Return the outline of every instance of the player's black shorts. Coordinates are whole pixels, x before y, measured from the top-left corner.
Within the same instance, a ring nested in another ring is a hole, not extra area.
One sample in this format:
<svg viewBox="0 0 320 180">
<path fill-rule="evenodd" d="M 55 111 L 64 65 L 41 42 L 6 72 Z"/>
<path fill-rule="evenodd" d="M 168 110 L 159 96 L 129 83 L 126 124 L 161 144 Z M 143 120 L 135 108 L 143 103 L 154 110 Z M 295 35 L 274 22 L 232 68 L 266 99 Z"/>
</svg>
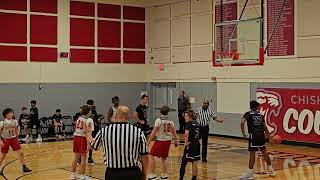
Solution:
<svg viewBox="0 0 320 180">
<path fill-rule="evenodd" d="M 141 124 L 138 123 L 136 124 L 138 128 L 139 127 L 142 131 L 144 134 L 144 135 L 148 135 L 151 134 L 151 130 L 150 126 L 146 123 L 145 124 Z"/>
<path fill-rule="evenodd" d="M 249 138 L 248 151 L 258 151 L 265 150 L 266 148 L 266 141 L 264 135 L 264 134 L 257 135 L 253 134 L 249 134 Z"/>
<path fill-rule="evenodd" d="M 194 143 L 190 143 L 186 148 L 185 146 L 184 154 L 185 158 L 190 162 L 195 161 L 197 161 L 201 159 L 200 156 L 201 158 L 200 149 L 200 142 L 196 142 Z"/>
</svg>

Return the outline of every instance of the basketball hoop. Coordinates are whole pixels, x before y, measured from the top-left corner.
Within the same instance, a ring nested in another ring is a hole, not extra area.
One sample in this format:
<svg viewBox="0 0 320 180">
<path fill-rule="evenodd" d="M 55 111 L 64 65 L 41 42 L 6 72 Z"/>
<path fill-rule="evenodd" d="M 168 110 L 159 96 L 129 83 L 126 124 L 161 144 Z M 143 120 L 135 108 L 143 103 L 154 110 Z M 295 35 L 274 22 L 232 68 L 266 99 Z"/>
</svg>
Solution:
<svg viewBox="0 0 320 180">
<path fill-rule="evenodd" d="M 227 60 L 239 60 L 240 56 L 241 55 L 237 52 L 217 52 L 217 58 L 220 59 L 222 60 L 220 61 Z"/>
</svg>

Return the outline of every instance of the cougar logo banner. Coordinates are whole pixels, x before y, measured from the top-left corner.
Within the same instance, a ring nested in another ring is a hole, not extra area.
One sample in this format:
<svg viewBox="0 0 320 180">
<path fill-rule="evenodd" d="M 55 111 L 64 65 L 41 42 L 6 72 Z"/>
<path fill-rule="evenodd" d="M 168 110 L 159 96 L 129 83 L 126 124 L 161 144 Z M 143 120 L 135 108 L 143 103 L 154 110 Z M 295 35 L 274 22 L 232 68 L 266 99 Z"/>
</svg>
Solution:
<svg viewBox="0 0 320 180">
<path fill-rule="evenodd" d="M 291 141 L 295 141 L 313 143 L 320 143 L 320 89 L 302 89 L 280 88 L 259 88 L 256 92 L 256 96 L 257 100 L 261 105 L 258 110 L 265 116 L 265 121 L 268 128 L 272 135 L 279 134 L 284 140 Z"/>
<path fill-rule="evenodd" d="M 273 118 L 278 117 L 279 114 L 282 107 L 282 105 L 281 96 L 277 93 L 275 92 L 262 89 L 258 89 L 256 95 L 257 100 L 260 104 L 259 110 L 262 115 L 264 115 L 266 124 L 268 129 L 271 134 L 272 135 L 276 134 L 277 130 L 277 125 L 273 122 L 272 115 L 273 117 Z"/>
</svg>

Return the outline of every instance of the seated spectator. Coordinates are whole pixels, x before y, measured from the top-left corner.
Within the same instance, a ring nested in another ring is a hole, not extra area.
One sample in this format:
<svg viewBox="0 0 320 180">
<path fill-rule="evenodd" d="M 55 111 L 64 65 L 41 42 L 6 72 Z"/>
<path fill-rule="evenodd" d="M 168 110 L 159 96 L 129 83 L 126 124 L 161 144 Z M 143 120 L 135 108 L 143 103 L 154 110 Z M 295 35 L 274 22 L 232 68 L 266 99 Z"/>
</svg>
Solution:
<svg viewBox="0 0 320 180">
<path fill-rule="evenodd" d="M 55 132 L 56 137 L 60 137 L 59 136 L 61 132 L 62 129 L 63 131 L 63 122 L 62 118 L 63 119 L 61 114 L 61 110 L 59 109 L 57 109 L 55 114 L 53 116 L 53 124 Z"/>
<path fill-rule="evenodd" d="M 26 137 L 21 140 L 27 142 L 28 142 L 29 138 L 30 130 L 30 120 L 29 115 L 27 111 L 27 109 L 28 108 L 24 107 L 22 109 L 21 115 L 20 113 L 19 124 L 22 130 L 23 129 L 24 129 Z"/>
</svg>

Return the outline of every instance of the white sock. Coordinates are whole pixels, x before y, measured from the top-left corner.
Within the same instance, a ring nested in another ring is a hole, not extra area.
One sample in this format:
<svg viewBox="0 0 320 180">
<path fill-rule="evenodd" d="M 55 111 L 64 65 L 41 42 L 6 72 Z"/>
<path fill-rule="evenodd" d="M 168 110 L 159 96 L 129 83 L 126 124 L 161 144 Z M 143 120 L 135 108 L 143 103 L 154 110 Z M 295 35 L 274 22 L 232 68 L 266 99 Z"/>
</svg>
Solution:
<svg viewBox="0 0 320 180">
<path fill-rule="evenodd" d="M 268 170 L 270 171 L 274 171 L 272 165 L 268 165 Z"/>
<path fill-rule="evenodd" d="M 41 134 L 38 134 L 38 138 L 41 138 Z"/>
<path fill-rule="evenodd" d="M 253 174 L 253 169 L 248 169 L 248 173 Z"/>
<path fill-rule="evenodd" d="M 85 174 L 81 174 L 83 175 L 80 175 L 80 178 L 85 178 Z"/>
<path fill-rule="evenodd" d="M 29 138 L 29 134 L 27 134 L 26 137 L 27 140 Z"/>
</svg>

